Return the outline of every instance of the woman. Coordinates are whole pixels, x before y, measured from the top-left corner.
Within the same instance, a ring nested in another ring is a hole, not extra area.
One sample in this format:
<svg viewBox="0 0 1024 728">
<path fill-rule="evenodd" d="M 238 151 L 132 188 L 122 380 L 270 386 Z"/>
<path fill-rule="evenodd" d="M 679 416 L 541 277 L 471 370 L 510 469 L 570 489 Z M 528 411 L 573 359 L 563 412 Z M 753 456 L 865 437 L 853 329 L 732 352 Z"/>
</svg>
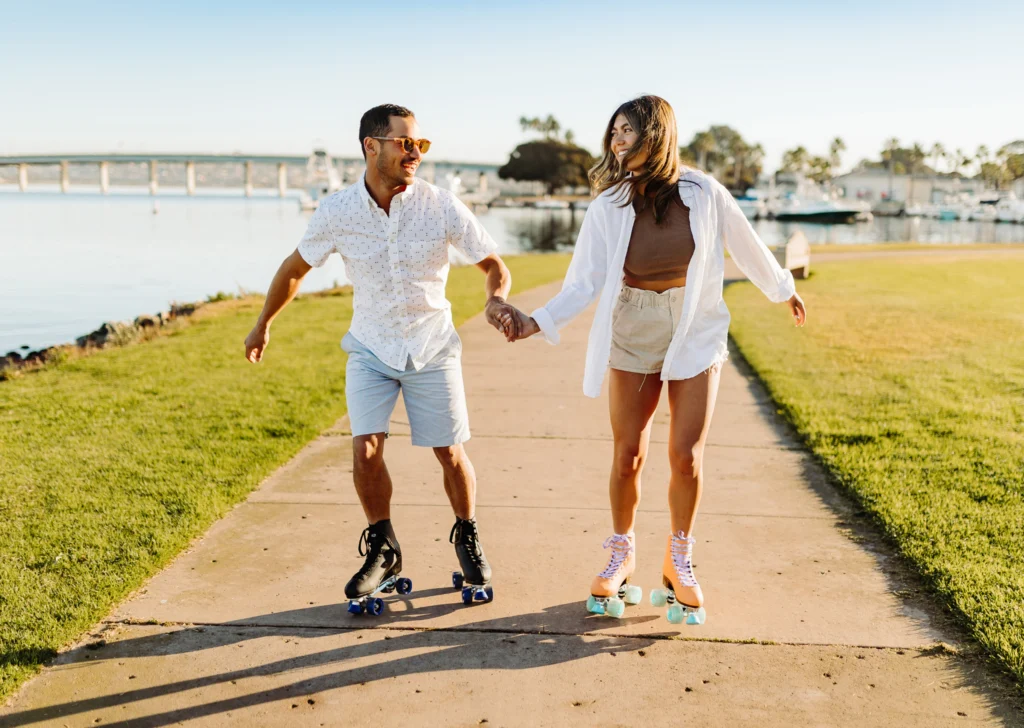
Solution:
<svg viewBox="0 0 1024 728">
<path fill-rule="evenodd" d="M 599 397 L 606 370 L 610 370 L 610 415 L 615 448 L 609 489 L 614 533 L 603 544 L 611 553 L 606 567 L 594 578 L 587 610 L 620 617 L 626 604 L 640 601 L 640 588 L 627 585 L 635 569 L 634 525 L 653 418 L 663 386 L 667 383 L 671 418 L 669 451 L 671 474 L 669 493 L 671 528 L 663 561 L 663 590 L 652 591 L 651 600 L 657 607 L 669 602 L 668 619 L 673 622 L 704 623 L 703 595 L 692 569 L 693 529 L 703 486 L 702 467 L 704 447 L 712 417 L 722 363 L 726 360 L 729 313 L 722 297 L 725 248 L 746 276 L 773 302 L 787 302 L 798 327 L 804 324 L 805 310 L 790 273 L 780 267 L 725 188 L 704 172 L 679 167 L 676 118 L 670 104 L 657 96 L 643 96 L 621 105 L 610 118 L 603 141 L 603 157 L 589 174 L 597 197 L 588 208 L 561 292 L 529 317 L 507 318 L 504 326 L 520 339 L 541 332 L 551 344 L 558 344 L 559 330 L 600 297 L 589 339 L 584 379 L 584 394 Z"/>
</svg>

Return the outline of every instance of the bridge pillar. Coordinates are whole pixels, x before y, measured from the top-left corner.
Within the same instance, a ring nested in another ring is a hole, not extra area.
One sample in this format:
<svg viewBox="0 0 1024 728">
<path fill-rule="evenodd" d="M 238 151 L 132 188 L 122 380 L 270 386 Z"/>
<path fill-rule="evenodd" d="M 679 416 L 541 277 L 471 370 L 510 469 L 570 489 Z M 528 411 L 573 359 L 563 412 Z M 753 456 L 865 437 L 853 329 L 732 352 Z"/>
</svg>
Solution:
<svg viewBox="0 0 1024 728">
<path fill-rule="evenodd" d="M 103 160 L 99 165 L 100 180 L 99 181 L 101 194 L 109 194 L 109 162 Z"/>
<path fill-rule="evenodd" d="M 195 161 L 188 161 L 186 164 L 186 188 L 187 194 L 191 196 L 195 194 L 196 183 L 195 166 Z"/>
<path fill-rule="evenodd" d="M 158 191 L 158 168 L 156 159 L 149 162 L 149 188 L 151 195 L 156 195 Z"/>
<path fill-rule="evenodd" d="M 279 197 L 285 197 L 287 190 L 287 166 L 284 162 L 278 164 L 278 187 Z"/>
<path fill-rule="evenodd" d="M 253 193 L 253 161 L 246 161 L 244 164 L 244 180 L 245 197 L 251 197 Z"/>
<path fill-rule="evenodd" d="M 62 193 L 68 193 L 70 184 L 69 173 L 69 165 L 68 161 L 60 161 L 60 186 Z"/>
<path fill-rule="evenodd" d="M 24 163 L 18 164 L 18 178 L 19 188 L 22 192 L 26 191 L 28 184 L 28 165 Z"/>
</svg>

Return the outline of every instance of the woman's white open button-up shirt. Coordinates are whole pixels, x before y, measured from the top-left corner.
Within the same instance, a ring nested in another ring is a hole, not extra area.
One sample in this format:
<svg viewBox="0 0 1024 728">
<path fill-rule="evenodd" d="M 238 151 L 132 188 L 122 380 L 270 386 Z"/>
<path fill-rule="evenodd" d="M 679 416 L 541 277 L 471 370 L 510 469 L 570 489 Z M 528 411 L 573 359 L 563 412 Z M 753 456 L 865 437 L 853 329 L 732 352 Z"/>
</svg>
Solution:
<svg viewBox="0 0 1024 728">
<path fill-rule="evenodd" d="M 695 249 L 687 271 L 682 315 L 666 354 L 661 374 L 662 381 L 689 379 L 728 358 L 727 339 L 730 315 L 723 298 L 724 252 L 726 248 L 742 272 L 773 302 L 785 302 L 796 292 L 792 274 L 781 267 L 750 224 L 730 193 L 712 177 L 696 170 L 687 170 L 679 180 L 680 197 L 689 209 Z M 531 313 L 546 339 L 553 344 L 559 343 L 559 331 L 600 296 L 588 343 L 583 388 L 586 396 L 599 397 L 608 365 L 612 335 L 612 313 L 623 284 L 623 268 L 635 216 L 632 205 L 622 205 L 623 196 L 612 189 L 600 194 L 587 209 L 562 290 L 542 307 Z"/>
</svg>

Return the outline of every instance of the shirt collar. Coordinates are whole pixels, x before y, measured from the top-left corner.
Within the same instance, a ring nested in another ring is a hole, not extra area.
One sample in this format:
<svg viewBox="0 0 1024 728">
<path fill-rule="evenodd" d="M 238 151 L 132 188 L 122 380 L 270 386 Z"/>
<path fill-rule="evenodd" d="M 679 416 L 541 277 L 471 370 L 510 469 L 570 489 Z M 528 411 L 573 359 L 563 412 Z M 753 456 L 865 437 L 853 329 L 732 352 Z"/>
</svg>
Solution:
<svg viewBox="0 0 1024 728">
<path fill-rule="evenodd" d="M 379 208 L 376 202 L 369 193 L 366 184 L 366 174 L 364 170 L 357 183 L 358 193 L 364 204 L 371 208 Z M 406 187 L 403 191 L 397 194 L 393 199 L 403 199 L 409 195 L 419 180 L 414 178 L 414 182 Z"/>
</svg>

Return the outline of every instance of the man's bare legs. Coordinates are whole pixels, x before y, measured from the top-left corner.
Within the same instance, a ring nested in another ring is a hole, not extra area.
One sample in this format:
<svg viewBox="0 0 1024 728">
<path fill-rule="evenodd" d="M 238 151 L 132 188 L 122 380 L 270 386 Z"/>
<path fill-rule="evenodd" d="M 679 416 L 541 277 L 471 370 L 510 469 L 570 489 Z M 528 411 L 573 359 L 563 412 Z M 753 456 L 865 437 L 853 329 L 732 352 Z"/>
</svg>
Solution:
<svg viewBox="0 0 1024 728">
<path fill-rule="evenodd" d="M 353 437 L 353 478 L 356 491 L 369 524 L 374 524 L 382 520 L 390 519 L 390 505 L 393 489 L 392 482 L 384 460 L 385 432 Z"/>
<path fill-rule="evenodd" d="M 474 517 L 475 508 L 476 478 L 473 466 L 463 446 L 459 444 L 454 446 L 433 448 L 434 453 L 442 467 L 444 487 L 454 513 L 460 519 L 469 520 Z"/>
<path fill-rule="evenodd" d="M 393 492 L 393 484 L 384 459 L 385 433 L 353 437 L 353 477 L 355 488 L 368 522 L 373 524 L 390 518 L 390 504 Z M 472 519 L 475 511 L 476 478 L 474 469 L 462 444 L 449 447 L 433 448 L 434 453 L 442 467 L 444 488 L 456 517 L 467 520 Z"/>
</svg>

